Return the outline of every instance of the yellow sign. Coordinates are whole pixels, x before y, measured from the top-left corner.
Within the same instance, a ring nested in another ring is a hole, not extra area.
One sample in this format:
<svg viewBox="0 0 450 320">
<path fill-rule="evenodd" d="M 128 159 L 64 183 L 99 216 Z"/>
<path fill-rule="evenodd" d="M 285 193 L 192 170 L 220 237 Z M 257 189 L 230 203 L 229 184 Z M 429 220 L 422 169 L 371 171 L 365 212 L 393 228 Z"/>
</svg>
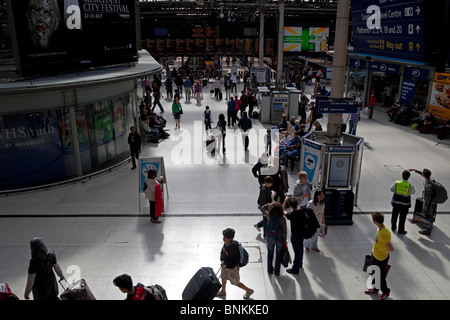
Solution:
<svg viewBox="0 0 450 320">
<path fill-rule="evenodd" d="M 435 75 L 430 100 L 430 104 L 428 110 L 430 112 L 435 116 L 447 119 L 450 119 L 450 74 L 444 73 L 435 73 Z"/>
</svg>

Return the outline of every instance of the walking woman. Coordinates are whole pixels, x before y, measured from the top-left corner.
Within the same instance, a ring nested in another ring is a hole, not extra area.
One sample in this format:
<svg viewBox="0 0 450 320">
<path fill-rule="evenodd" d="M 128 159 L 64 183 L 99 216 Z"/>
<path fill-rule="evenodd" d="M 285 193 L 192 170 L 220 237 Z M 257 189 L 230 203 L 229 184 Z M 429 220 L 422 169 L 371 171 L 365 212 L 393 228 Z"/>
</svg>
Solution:
<svg viewBox="0 0 450 320">
<path fill-rule="evenodd" d="M 312 209 L 321 227 L 325 224 L 325 218 L 324 211 L 325 209 L 323 200 L 324 198 L 324 194 L 322 190 L 316 188 L 313 199 L 308 201 L 307 207 Z M 304 245 L 307 251 L 311 249 L 314 251 L 319 252 L 318 243 L 319 232 L 320 228 L 318 228 L 315 234 L 310 238 L 304 240 Z"/>
<path fill-rule="evenodd" d="M 283 215 L 283 209 L 281 203 L 277 202 L 272 202 L 268 208 L 269 216 L 268 214 L 267 231 L 268 262 L 268 273 L 270 274 L 274 273 L 278 276 L 280 272 L 282 253 L 283 246 L 285 245 L 287 237 L 287 228 L 286 221 Z M 273 260 L 275 254 L 275 267 L 273 267 Z"/>
<path fill-rule="evenodd" d="M 218 148 L 220 151 L 220 146 L 222 143 L 222 150 L 224 154 L 226 152 L 225 143 L 226 131 L 226 127 L 227 123 L 226 123 L 224 114 L 220 113 L 218 119 L 219 119 L 216 127 L 217 131 L 216 132 L 218 140 Z"/>
<path fill-rule="evenodd" d="M 180 122 L 181 114 L 183 114 L 183 110 L 180 102 L 178 96 L 175 96 L 174 100 L 172 104 L 172 113 L 173 113 L 176 124 L 176 125 L 175 129 L 180 128 Z"/>
<path fill-rule="evenodd" d="M 32 291 L 34 300 L 58 300 L 58 287 L 54 270 L 61 280 L 65 279 L 62 271 L 57 262 L 55 253 L 47 248 L 41 238 L 33 238 L 30 242 L 31 254 L 31 258 L 28 270 L 28 277 L 24 297 L 27 301 L 30 299 L 29 295 Z"/>
</svg>

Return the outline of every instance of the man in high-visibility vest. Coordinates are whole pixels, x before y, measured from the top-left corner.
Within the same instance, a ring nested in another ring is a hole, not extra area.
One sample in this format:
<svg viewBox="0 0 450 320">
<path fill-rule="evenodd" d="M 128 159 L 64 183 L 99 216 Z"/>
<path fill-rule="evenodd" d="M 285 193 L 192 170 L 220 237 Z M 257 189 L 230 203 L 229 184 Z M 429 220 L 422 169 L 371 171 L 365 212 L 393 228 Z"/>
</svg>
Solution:
<svg viewBox="0 0 450 320">
<path fill-rule="evenodd" d="M 415 192 L 414 186 L 410 183 L 408 181 L 410 174 L 409 170 L 404 170 L 402 173 L 402 180 L 398 180 L 394 182 L 390 189 L 390 191 L 394 193 L 391 203 L 393 207 L 392 211 L 391 224 L 391 230 L 394 231 L 397 229 L 397 220 L 399 220 L 398 229 L 398 234 L 406 234 L 405 227 L 405 223 L 408 212 L 411 205 L 411 194 L 414 194 Z"/>
</svg>

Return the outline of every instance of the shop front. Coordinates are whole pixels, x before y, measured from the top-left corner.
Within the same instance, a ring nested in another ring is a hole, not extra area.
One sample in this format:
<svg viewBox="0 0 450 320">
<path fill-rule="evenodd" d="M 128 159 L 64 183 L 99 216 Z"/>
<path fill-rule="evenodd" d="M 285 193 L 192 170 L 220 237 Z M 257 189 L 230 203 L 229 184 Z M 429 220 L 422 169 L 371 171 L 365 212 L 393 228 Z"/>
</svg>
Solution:
<svg viewBox="0 0 450 320">
<path fill-rule="evenodd" d="M 140 52 L 141 58 L 138 64 L 110 70 L 87 72 L 76 75 L 20 81 L 2 85 L 0 92 L 0 190 L 11 190 L 57 183 L 72 178 L 79 177 L 109 166 L 129 156 L 128 136 L 129 128 L 137 123 L 140 85 L 141 79 L 145 76 L 149 76 L 161 72 L 161 66 L 148 53 Z"/>
</svg>

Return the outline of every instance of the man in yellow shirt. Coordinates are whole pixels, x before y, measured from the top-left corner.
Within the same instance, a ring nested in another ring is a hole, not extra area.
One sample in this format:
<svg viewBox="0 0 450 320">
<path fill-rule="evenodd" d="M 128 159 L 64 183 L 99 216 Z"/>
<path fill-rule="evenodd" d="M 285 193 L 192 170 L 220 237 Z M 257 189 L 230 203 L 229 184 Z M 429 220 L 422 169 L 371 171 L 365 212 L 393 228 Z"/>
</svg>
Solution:
<svg viewBox="0 0 450 320">
<path fill-rule="evenodd" d="M 394 249 L 391 243 L 391 234 L 389 230 L 385 227 L 384 222 L 384 215 L 379 212 L 373 212 L 372 217 L 373 223 L 377 226 L 377 230 L 375 240 L 373 246 L 372 252 L 372 256 L 370 264 L 378 266 L 380 269 L 380 288 L 373 288 L 365 290 L 365 294 L 371 294 L 378 293 L 378 290 L 381 289 L 382 293 L 378 300 L 385 300 L 389 297 L 390 291 L 387 285 L 386 277 L 387 273 L 387 267 L 389 259 L 389 252 L 392 252 Z"/>
</svg>

